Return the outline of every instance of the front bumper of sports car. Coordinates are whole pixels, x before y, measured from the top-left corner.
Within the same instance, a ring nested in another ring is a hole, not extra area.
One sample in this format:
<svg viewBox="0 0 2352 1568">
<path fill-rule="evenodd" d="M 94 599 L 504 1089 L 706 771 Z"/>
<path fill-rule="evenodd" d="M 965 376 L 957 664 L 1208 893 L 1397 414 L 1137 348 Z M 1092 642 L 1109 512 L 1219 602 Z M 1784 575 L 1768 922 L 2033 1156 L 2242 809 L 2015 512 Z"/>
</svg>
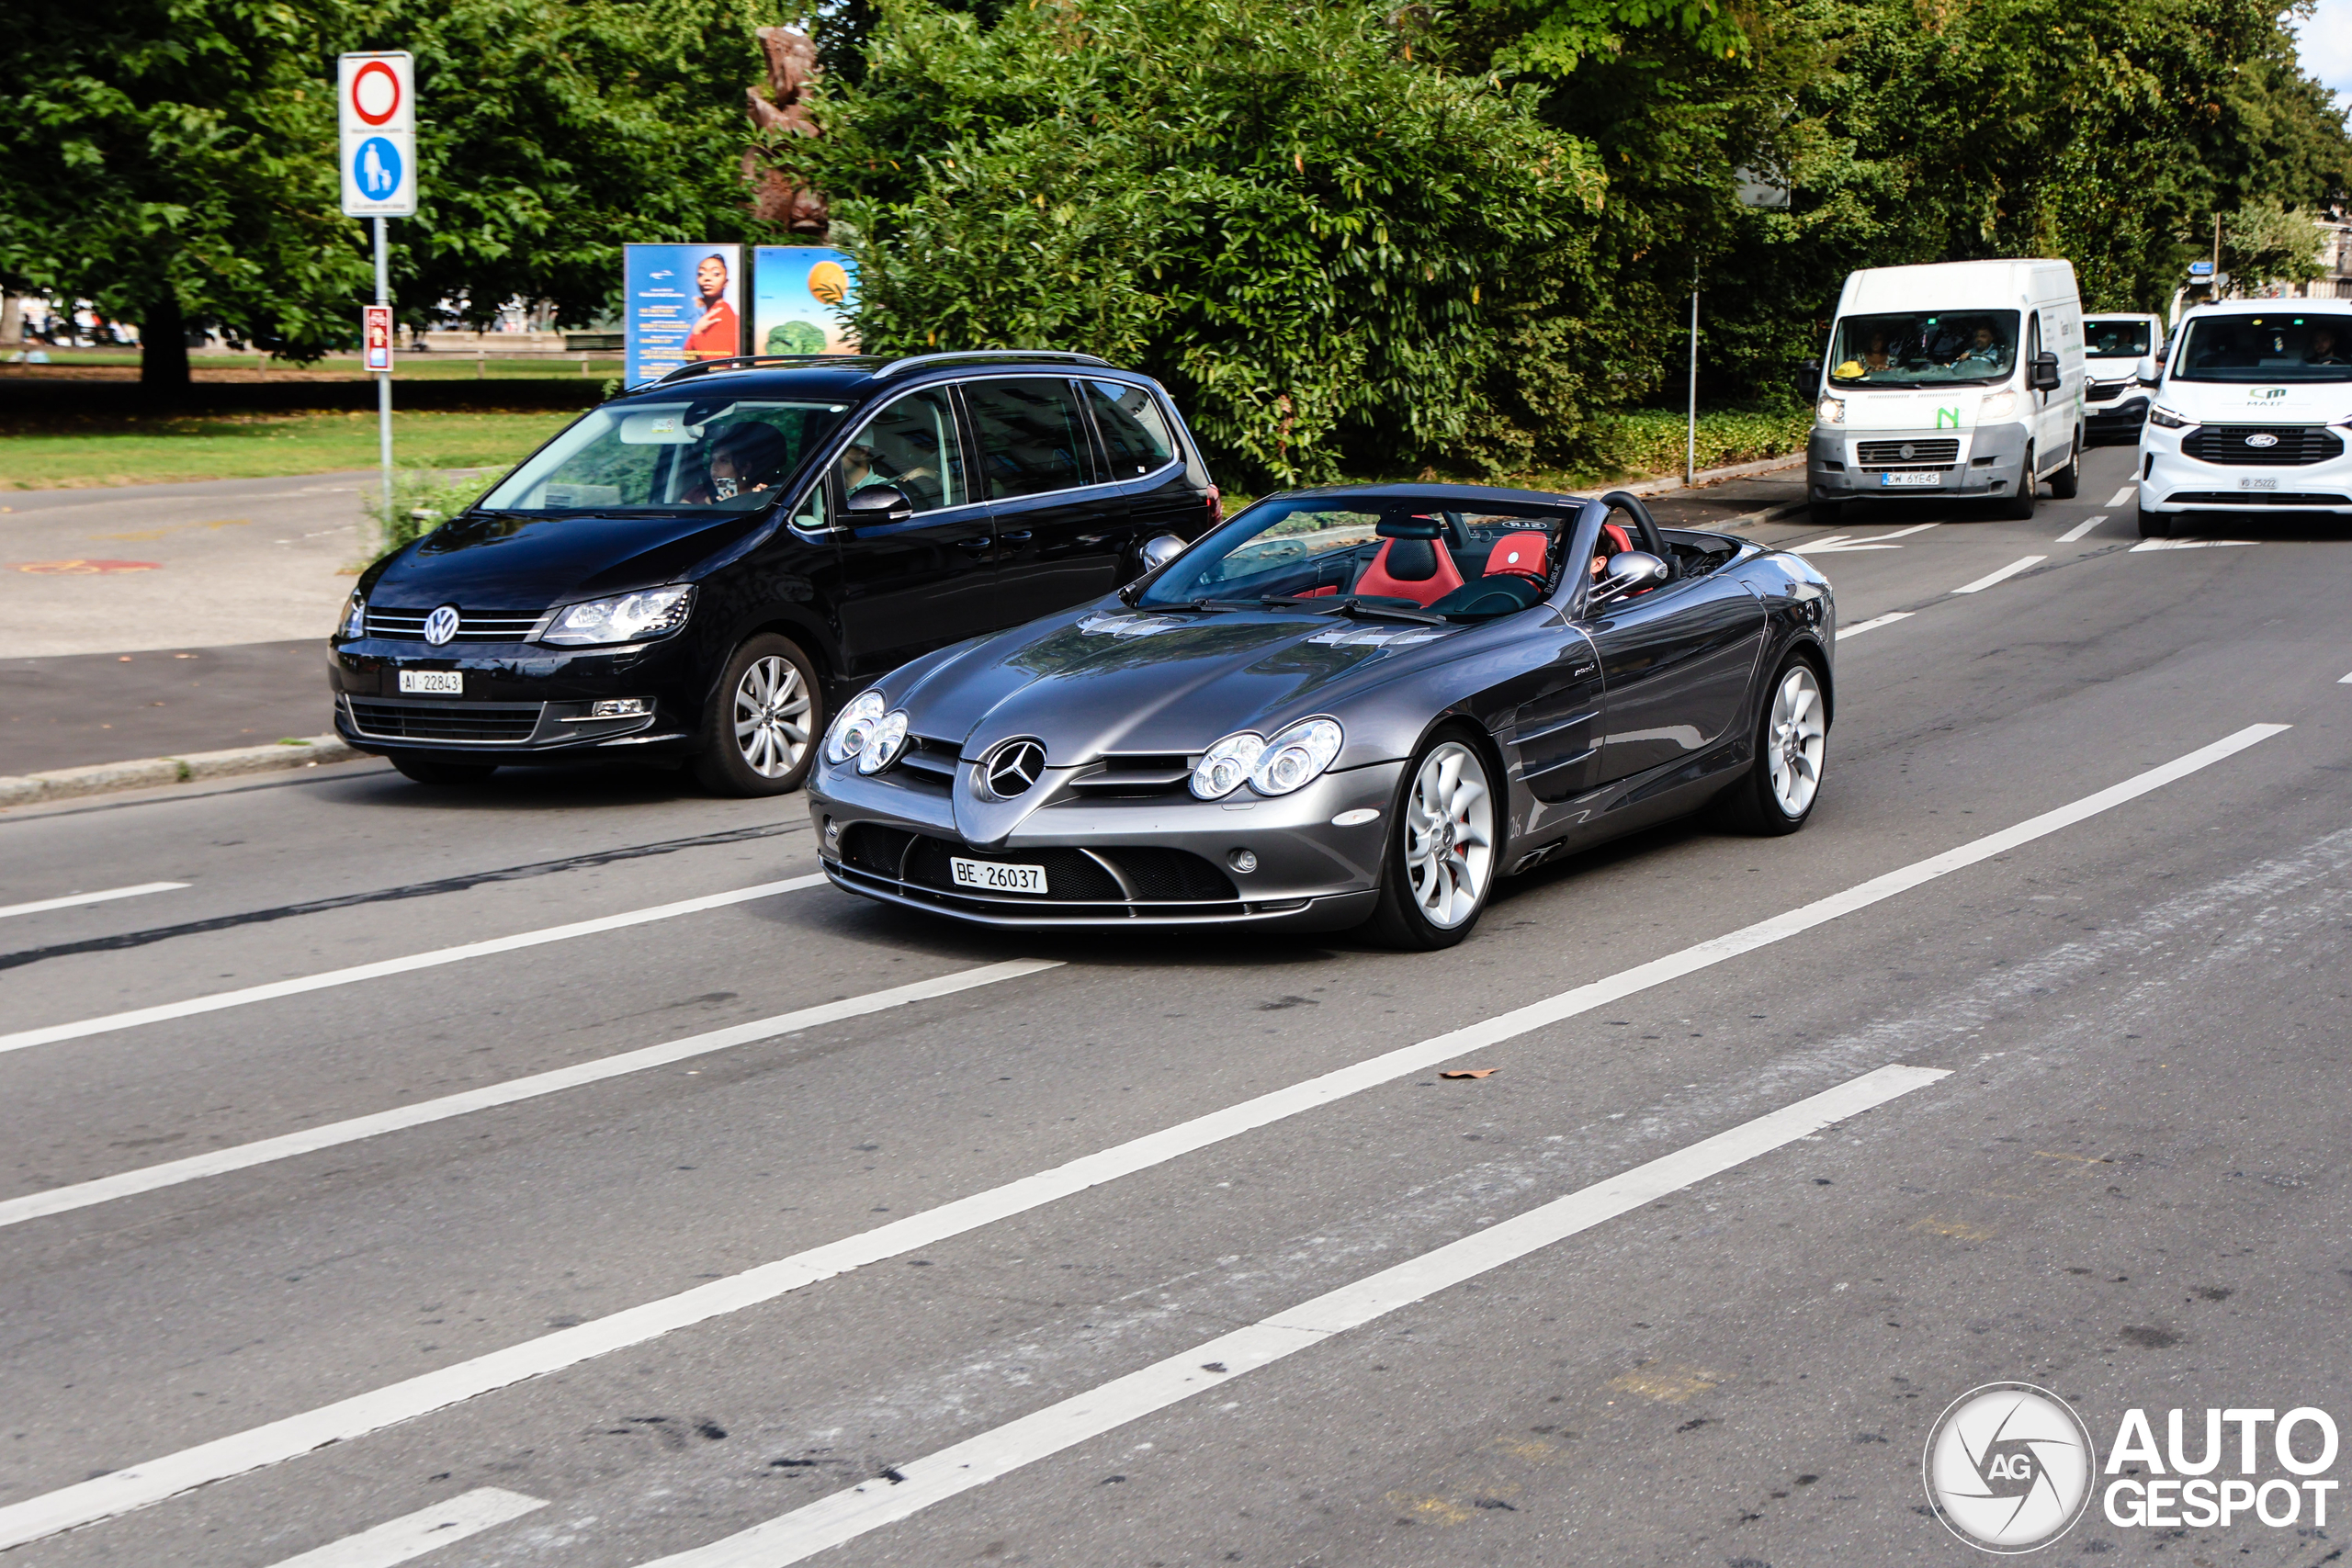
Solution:
<svg viewBox="0 0 2352 1568">
<path fill-rule="evenodd" d="M 1243 923 L 1303 931 L 1336 931 L 1358 925 L 1373 912 L 1379 868 L 1404 766 L 1401 761 L 1328 773 L 1290 795 L 1261 799 L 1245 786 L 1225 801 L 1201 802 L 1180 784 L 1159 795 L 1124 798 L 1088 797 L 1070 789 L 1069 770 L 1057 770 L 1037 786 L 1045 803 L 1029 812 L 1001 843 L 977 848 L 958 834 L 950 793 L 902 779 L 894 770 L 867 777 L 847 765 L 814 769 L 807 790 L 825 871 L 837 886 L 865 896 L 980 924 L 1011 927 Z M 1044 895 L 976 889 L 955 883 L 953 859 L 1043 869 L 1047 886 Z M 1366 812 L 1374 815 L 1341 827 L 1334 818 Z"/>
</svg>

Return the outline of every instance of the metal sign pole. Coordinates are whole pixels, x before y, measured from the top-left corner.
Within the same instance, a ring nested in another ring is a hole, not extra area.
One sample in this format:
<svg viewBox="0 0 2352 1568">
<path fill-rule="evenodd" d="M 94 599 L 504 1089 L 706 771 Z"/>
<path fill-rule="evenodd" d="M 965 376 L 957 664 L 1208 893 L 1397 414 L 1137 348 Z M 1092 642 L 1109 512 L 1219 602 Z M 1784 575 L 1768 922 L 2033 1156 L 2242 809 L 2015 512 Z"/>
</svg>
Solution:
<svg viewBox="0 0 2352 1568">
<path fill-rule="evenodd" d="M 393 440 L 392 436 L 390 376 L 389 369 L 378 374 L 380 458 L 384 525 L 388 533 L 393 528 Z M 390 306 L 389 266 L 386 219 L 379 215 L 373 220 L 376 275 L 376 303 L 380 306 Z"/>
<path fill-rule="evenodd" d="M 1688 415 L 1685 484 L 1687 488 L 1695 481 L 1696 384 L 1700 295 L 1694 276 L 1694 288 L 1691 297 L 1689 355 Z"/>
</svg>

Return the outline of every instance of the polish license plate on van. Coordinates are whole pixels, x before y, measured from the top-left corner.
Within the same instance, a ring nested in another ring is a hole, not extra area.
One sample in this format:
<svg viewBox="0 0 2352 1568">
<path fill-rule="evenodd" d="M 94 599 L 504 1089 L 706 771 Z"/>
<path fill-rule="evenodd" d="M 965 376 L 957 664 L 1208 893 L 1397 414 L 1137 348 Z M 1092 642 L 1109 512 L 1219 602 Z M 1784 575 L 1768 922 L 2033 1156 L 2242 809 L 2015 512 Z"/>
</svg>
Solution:
<svg viewBox="0 0 2352 1568">
<path fill-rule="evenodd" d="M 1049 891 L 1044 866 L 1034 864 L 1007 864 L 951 857 L 952 877 L 956 886 L 988 891 L 1043 895 Z"/>
<path fill-rule="evenodd" d="M 399 671 L 398 690 L 405 694 L 462 695 L 462 671 Z"/>
<path fill-rule="evenodd" d="M 1943 478 L 1940 473 L 1922 472 L 1888 472 L 1881 475 L 1883 488 L 1939 488 Z"/>
<path fill-rule="evenodd" d="M 2245 491 L 2277 491 L 2278 484 L 2277 477 L 2259 478 L 2256 477 L 2241 477 L 2238 487 Z"/>
</svg>

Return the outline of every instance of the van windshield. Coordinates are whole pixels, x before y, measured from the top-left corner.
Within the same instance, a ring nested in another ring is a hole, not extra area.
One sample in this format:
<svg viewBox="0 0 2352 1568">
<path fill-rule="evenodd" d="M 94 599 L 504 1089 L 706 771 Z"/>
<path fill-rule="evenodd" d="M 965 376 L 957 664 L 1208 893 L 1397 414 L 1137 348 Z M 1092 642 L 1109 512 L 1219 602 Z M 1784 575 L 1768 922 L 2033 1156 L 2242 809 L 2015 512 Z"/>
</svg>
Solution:
<svg viewBox="0 0 2352 1568">
<path fill-rule="evenodd" d="M 781 488 L 838 422 L 847 405 L 707 397 L 693 400 L 616 403 L 594 410 L 517 468 L 478 503 L 482 510 L 533 513 L 603 512 L 630 510 L 730 512 L 754 510 L 781 499 Z"/>
<path fill-rule="evenodd" d="M 1864 314 L 1843 318 L 1838 323 L 1831 355 L 1831 379 L 1841 387 L 1982 384 L 2007 378 L 2016 363 L 2019 314 L 2012 310 Z"/>
<path fill-rule="evenodd" d="M 2117 320 L 2091 319 L 2085 321 L 2086 355 L 2092 357 L 2137 357 L 2153 353 L 2151 326 L 2146 321 L 2131 319 Z"/>
<path fill-rule="evenodd" d="M 2175 379 L 2218 382 L 2330 382 L 2352 380 L 2352 312 L 2285 312 L 2257 316 L 2208 314 L 2190 321 L 2173 374 Z"/>
</svg>

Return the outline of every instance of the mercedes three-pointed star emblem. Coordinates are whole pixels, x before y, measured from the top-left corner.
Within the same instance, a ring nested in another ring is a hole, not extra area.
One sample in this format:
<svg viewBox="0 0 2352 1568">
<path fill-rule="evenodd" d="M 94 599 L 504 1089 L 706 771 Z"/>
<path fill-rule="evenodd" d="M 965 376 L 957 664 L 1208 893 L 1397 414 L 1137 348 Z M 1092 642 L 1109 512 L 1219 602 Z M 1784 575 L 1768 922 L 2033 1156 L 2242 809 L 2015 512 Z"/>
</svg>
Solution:
<svg viewBox="0 0 2352 1568">
<path fill-rule="evenodd" d="M 1035 739 L 1023 738 L 1002 743 L 982 762 L 981 774 L 986 793 L 999 800 L 1015 799 L 1032 788 L 1042 775 L 1046 765 L 1046 749 Z"/>
</svg>

